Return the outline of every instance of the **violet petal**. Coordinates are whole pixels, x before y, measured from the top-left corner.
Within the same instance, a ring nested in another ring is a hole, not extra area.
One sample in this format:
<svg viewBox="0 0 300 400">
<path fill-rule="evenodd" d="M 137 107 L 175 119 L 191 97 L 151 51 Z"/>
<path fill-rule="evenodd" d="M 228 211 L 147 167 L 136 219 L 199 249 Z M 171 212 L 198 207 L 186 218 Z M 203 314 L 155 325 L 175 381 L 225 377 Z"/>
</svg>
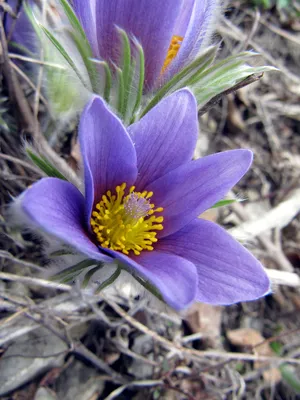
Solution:
<svg viewBox="0 0 300 400">
<path fill-rule="evenodd" d="M 133 273 L 137 272 L 140 275 L 145 279 L 150 281 L 160 292 L 167 304 L 177 310 L 185 308 L 194 301 L 197 291 L 197 275 L 196 268 L 193 263 L 184 258 L 172 254 L 168 254 L 164 252 L 156 251 L 142 251 L 139 256 L 133 256 L 129 257 L 123 254 L 106 248 L 107 253 L 120 260 L 133 269 Z"/>
<path fill-rule="evenodd" d="M 145 83 L 148 88 L 152 87 L 155 80 L 159 77 L 169 46 L 173 32 L 174 25 L 183 0 L 138 0 L 116 0 L 112 1 L 104 0 L 98 0 L 96 4 L 96 24 L 98 37 L 99 51 L 101 57 L 108 61 L 112 61 L 118 64 L 118 58 L 121 53 L 119 45 L 120 39 L 115 28 L 117 26 L 125 30 L 129 36 L 132 35 L 136 37 L 143 47 L 145 55 Z"/>
<path fill-rule="evenodd" d="M 239 243 L 222 228 L 218 225 L 206 220 L 196 219 L 179 231 L 172 235 L 160 240 L 157 244 L 157 248 L 163 251 L 170 252 L 186 258 L 196 265 L 198 276 L 198 292 L 196 297 L 197 301 L 213 304 L 230 304 L 242 301 L 254 300 L 267 294 L 270 290 L 270 283 L 268 277 L 259 261 Z"/>
<path fill-rule="evenodd" d="M 222 199 L 228 192 L 243 176 L 247 171 L 251 164 L 252 160 L 252 151 L 243 150 L 233 150 L 214 154 L 188 163 L 170 172 L 147 186 L 146 190 L 155 192 L 151 200 L 157 207 L 163 207 L 164 225 L 164 229 L 160 232 L 158 236 L 163 237 L 170 235 L 180 229 L 218 201 Z"/>
<path fill-rule="evenodd" d="M 216 17 L 219 15 L 219 0 L 195 0 L 189 23 L 184 34 L 182 32 L 184 20 L 175 25 L 175 29 L 183 35 L 184 39 L 176 57 L 166 72 L 166 79 L 178 72 L 182 67 L 190 63 L 196 56 L 199 52 L 207 43 L 212 33 Z"/>
<path fill-rule="evenodd" d="M 106 262 L 112 262 L 111 258 L 101 253 L 96 246 L 90 239 L 85 228 L 84 213 L 84 197 L 75 186 L 68 182 L 55 178 L 44 178 L 33 185 L 24 192 L 21 196 L 21 206 L 26 215 L 43 230 L 75 248 L 80 252 L 87 255 L 90 258 Z"/>
<path fill-rule="evenodd" d="M 73 0 L 74 9 L 81 24 L 83 28 L 93 51 L 95 57 L 100 57 L 98 45 L 97 35 L 96 28 L 96 0 Z"/>
<path fill-rule="evenodd" d="M 191 159 L 194 151 L 198 134 L 197 104 L 193 95 L 189 90 L 184 89 L 176 92 L 163 100 L 155 107 L 151 110 L 139 121 L 129 127 L 128 131 L 131 136 L 134 143 L 137 155 L 137 162 L 139 174 L 136 183 L 138 190 L 143 190 L 144 187 L 166 173 L 178 167 Z"/>
<path fill-rule="evenodd" d="M 84 166 L 87 224 L 89 224 L 91 213 L 94 206 L 108 190 L 114 192 L 117 185 L 121 185 L 124 181 L 129 187 L 135 182 L 137 174 L 136 159 L 136 153 L 131 139 L 121 121 L 110 111 L 101 98 L 95 96 L 88 104 L 84 110 L 81 117 L 79 127 L 79 136 L 80 144 Z"/>
</svg>

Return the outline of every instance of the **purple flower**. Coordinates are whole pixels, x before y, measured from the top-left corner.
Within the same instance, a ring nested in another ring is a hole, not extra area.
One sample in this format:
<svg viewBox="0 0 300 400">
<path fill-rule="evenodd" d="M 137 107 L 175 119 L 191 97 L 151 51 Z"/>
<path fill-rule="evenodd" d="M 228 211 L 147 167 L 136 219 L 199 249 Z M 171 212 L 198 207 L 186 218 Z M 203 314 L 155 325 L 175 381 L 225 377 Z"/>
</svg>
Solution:
<svg viewBox="0 0 300 400">
<path fill-rule="evenodd" d="M 145 55 L 145 82 L 148 89 L 158 85 L 163 81 L 169 78 L 193 60 L 199 51 L 209 40 L 215 18 L 218 13 L 218 0 L 116 0 L 112 1 L 102 0 L 73 0 L 74 8 L 81 22 L 96 57 L 117 63 L 120 55 L 120 38 L 116 29 L 116 25 L 126 31 L 128 35 L 133 35 L 139 40 L 143 47 Z"/>
<path fill-rule="evenodd" d="M 4 26 L 6 34 L 9 35 L 12 33 L 11 40 L 21 46 L 24 51 L 28 50 L 29 52 L 34 53 L 38 50 L 39 47 L 35 32 L 30 21 L 23 10 L 22 6 L 19 7 L 19 10 L 17 10 L 18 0 L 7 0 L 8 4 L 14 12 L 18 12 L 18 16 L 15 21 L 7 12 L 4 21 Z M 30 0 L 29 3 L 30 7 L 34 6 L 33 0 Z"/>
<path fill-rule="evenodd" d="M 213 304 L 225 304 L 256 299 L 269 291 L 269 281 L 260 263 L 242 246 L 216 224 L 197 217 L 219 200 L 238 182 L 248 169 L 252 160 L 252 153 L 247 150 L 233 150 L 215 154 L 196 160 L 192 160 L 198 133 L 197 106 L 194 98 L 189 90 L 185 89 L 176 92 L 162 101 L 140 120 L 126 129 L 120 120 L 113 114 L 99 97 L 94 97 L 82 114 L 79 127 L 79 137 L 84 167 L 85 187 L 85 196 L 71 183 L 54 178 L 44 178 L 25 191 L 21 199 L 22 208 L 33 221 L 46 231 L 72 246 L 92 259 L 108 262 L 116 260 L 126 264 L 129 269 L 155 285 L 169 305 L 176 309 L 182 309 L 195 300 Z"/>
</svg>

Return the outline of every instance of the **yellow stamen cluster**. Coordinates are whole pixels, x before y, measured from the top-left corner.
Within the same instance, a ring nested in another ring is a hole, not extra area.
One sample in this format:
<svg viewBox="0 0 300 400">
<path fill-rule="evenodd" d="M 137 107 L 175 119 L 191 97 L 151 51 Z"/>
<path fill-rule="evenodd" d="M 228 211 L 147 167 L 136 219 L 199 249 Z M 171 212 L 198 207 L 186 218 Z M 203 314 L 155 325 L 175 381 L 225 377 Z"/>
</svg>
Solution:
<svg viewBox="0 0 300 400">
<path fill-rule="evenodd" d="M 158 231 L 163 229 L 163 216 L 156 216 L 155 213 L 159 213 L 163 211 L 162 207 L 155 208 L 154 204 L 150 203 L 150 199 L 153 195 L 153 192 L 134 192 L 135 188 L 133 185 L 126 193 L 126 182 L 121 185 L 116 187 L 114 195 L 109 191 L 104 195 L 99 203 L 97 203 L 92 215 L 90 222 L 93 231 L 96 236 L 97 240 L 103 248 L 108 248 L 116 251 L 120 251 L 127 255 L 132 251 L 135 255 L 139 255 L 142 250 L 153 251 L 153 244 L 159 240 L 156 237 Z"/>
<path fill-rule="evenodd" d="M 168 50 L 167 55 L 162 68 L 162 73 L 165 71 L 171 62 L 176 56 L 179 50 L 181 45 L 184 38 L 182 36 L 174 35 L 171 40 L 171 42 Z"/>
</svg>

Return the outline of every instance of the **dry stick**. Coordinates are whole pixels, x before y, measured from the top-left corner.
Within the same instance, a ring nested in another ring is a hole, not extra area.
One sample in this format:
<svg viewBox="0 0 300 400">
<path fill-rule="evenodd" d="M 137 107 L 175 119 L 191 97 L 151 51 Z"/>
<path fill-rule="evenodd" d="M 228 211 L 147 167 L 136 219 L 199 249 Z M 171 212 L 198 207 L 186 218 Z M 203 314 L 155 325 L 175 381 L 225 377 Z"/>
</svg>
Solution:
<svg viewBox="0 0 300 400">
<path fill-rule="evenodd" d="M 16 59 L 28 62 L 29 63 L 36 64 L 40 65 L 47 66 L 58 69 L 62 70 L 66 70 L 66 67 L 63 66 L 59 64 L 45 61 L 35 59 L 30 57 L 24 56 L 17 54 L 13 53 L 9 53 L 10 60 L 11 59 Z"/>
<path fill-rule="evenodd" d="M 7 82 L 9 95 L 11 102 L 16 104 L 21 117 L 26 129 L 27 129 L 31 132 L 36 132 L 36 124 L 33 117 L 31 110 L 27 101 L 20 86 L 14 71 L 12 70 L 9 59 L 8 50 L 5 33 L 3 25 L 1 18 L 0 19 L 0 30 L 1 48 L 0 52 L 1 56 L 1 63 L 4 76 Z"/>
<path fill-rule="evenodd" d="M 12 9 L 10 5 L 5 2 L 3 1 L 5 0 L 0 0 L 0 8 L 1 8 L 13 18 L 16 18 L 16 16 Z"/>
<path fill-rule="evenodd" d="M 121 316 L 128 322 L 143 332 L 149 335 L 169 349 L 174 350 L 174 346 L 178 350 L 182 351 L 187 354 L 200 357 L 201 356 L 206 356 L 216 358 L 224 358 L 241 359 L 265 361 L 278 361 L 282 362 L 285 361 L 293 363 L 300 364 L 300 360 L 283 359 L 274 357 L 255 356 L 242 353 L 224 353 L 192 351 L 192 350 L 184 348 L 165 339 L 149 329 L 145 326 L 133 318 L 115 303 L 102 294 L 97 296 L 102 298 Z M 0 272 L 0 279 L 4 280 L 20 282 L 26 284 L 35 285 L 48 288 L 49 289 L 59 290 L 67 292 L 72 292 L 72 286 L 64 284 L 53 282 L 43 279 L 19 276 L 13 274 Z"/>
<path fill-rule="evenodd" d="M 235 92 L 240 89 L 253 83 L 257 81 L 263 77 L 263 73 L 258 73 L 260 74 L 253 74 L 243 80 L 234 86 L 215 96 L 210 100 L 202 107 L 199 109 L 198 114 L 199 117 L 206 113 L 209 109 L 216 105 L 221 99 L 223 97 Z"/>
<path fill-rule="evenodd" d="M 0 272 L 0 280 L 5 280 L 19 282 L 26 284 L 35 285 L 51 289 L 59 290 L 67 292 L 71 292 L 72 288 L 71 286 L 64 284 L 53 282 L 43 279 L 14 275 L 14 274 Z"/>
<path fill-rule="evenodd" d="M 8 259 L 12 261 L 17 264 L 21 265 L 24 267 L 30 268 L 40 272 L 45 272 L 45 269 L 33 263 L 20 259 L 15 257 L 9 252 L 4 250 L 0 250 L 0 258 Z M 8 274 L 13 276 L 15 276 L 12 274 Z M 17 276 L 19 275 L 14 275 Z"/>
<path fill-rule="evenodd" d="M 21 165 L 26 168 L 41 176 L 42 174 L 40 170 L 38 168 L 23 160 L 6 154 L 0 153 L 0 159 L 3 159 Z"/>
<path fill-rule="evenodd" d="M 42 313 L 39 314 L 41 318 L 37 318 L 26 311 L 26 316 L 38 324 L 46 328 L 66 344 L 69 348 L 69 353 L 77 355 L 87 360 L 97 368 L 102 370 L 113 378 L 114 382 L 123 384 L 129 381 L 121 375 L 116 372 L 102 360 L 85 347 L 81 342 L 74 343 L 72 339 L 69 336 L 68 332 L 62 333 L 56 329 L 51 325 L 44 322 L 44 317 Z"/>
<path fill-rule="evenodd" d="M 281 29 L 270 23 L 263 18 L 261 17 L 259 22 L 264 25 L 270 30 L 280 36 L 298 45 L 300 45 L 300 40 L 299 36 L 295 35 L 292 34 L 285 30 Z"/>
<path fill-rule="evenodd" d="M 161 380 L 148 380 L 146 381 L 134 381 L 128 384 L 122 386 L 116 389 L 107 396 L 104 400 L 112 400 L 118 398 L 119 395 L 123 393 L 123 391 L 131 387 L 150 387 L 163 386 L 164 382 Z"/>
<path fill-rule="evenodd" d="M 293 266 L 285 256 L 281 250 L 276 246 L 265 236 L 261 235 L 257 235 L 258 240 L 265 249 L 269 252 L 273 259 L 279 267 L 281 269 L 287 272 L 293 272 L 294 270 Z M 249 220 L 246 211 L 242 205 L 238 203 L 233 203 L 230 207 L 237 215 L 243 222 Z"/>
<path fill-rule="evenodd" d="M 36 86 L 34 84 L 28 76 L 15 64 L 11 61 L 10 64 L 11 66 L 22 79 L 24 79 L 29 86 L 35 91 L 37 90 Z M 49 108 L 49 105 L 47 101 L 44 96 L 40 93 L 40 98 L 46 107 Z"/>
<path fill-rule="evenodd" d="M 276 285 L 283 285 L 291 287 L 300 288 L 300 278 L 298 274 L 296 273 L 271 269 L 264 269 L 272 283 Z"/>
<path fill-rule="evenodd" d="M 254 22 L 252 26 L 251 30 L 247 36 L 245 42 L 241 44 L 241 46 L 238 50 L 238 52 L 241 52 L 246 50 L 249 44 L 250 40 L 252 40 L 257 30 L 261 15 L 258 9 L 255 12 Z"/>
<path fill-rule="evenodd" d="M 123 384 L 129 381 L 125 378 L 117 373 L 102 360 L 80 343 L 75 345 L 73 349 L 71 349 L 71 353 L 82 357 L 87 360 L 91 363 L 96 367 L 102 370 L 112 377 L 114 381 L 114 383 L 119 383 Z"/>
<path fill-rule="evenodd" d="M 43 77 L 44 67 L 43 65 L 40 65 L 38 71 L 37 84 L 37 88 L 35 92 L 34 101 L 33 111 L 35 119 L 37 120 L 38 118 L 39 106 L 39 102 L 41 89 L 42 81 Z M 42 24 L 46 23 L 45 22 L 46 12 L 46 6 L 45 2 L 43 2 L 42 7 Z M 40 48 L 40 57 L 43 62 L 44 56 L 44 50 L 42 45 Z"/>
<path fill-rule="evenodd" d="M 269 62 L 273 65 L 280 69 L 280 71 L 286 75 L 291 81 L 299 85 L 300 81 L 299 77 L 292 73 L 284 66 L 275 59 L 269 54 L 253 40 L 249 40 L 249 45 L 255 50 L 259 53 Z M 226 35 L 237 41 L 244 42 L 247 40 L 247 36 L 243 33 L 244 32 L 229 21 L 224 18 L 222 20 L 224 25 L 230 29 L 227 29 L 223 26 L 218 26 L 218 30 L 222 35 Z"/>
<path fill-rule="evenodd" d="M 185 348 L 162 337 L 139 322 L 132 317 L 127 314 L 122 308 L 102 294 L 99 296 L 102 297 L 105 302 L 118 314 L 133 326 L 142 332 L 152 337 L 152 339 L 160 343 L 164 347 L 169 350 L 177 350 L 185 355 L 189 357 L 198 359 L 206 357 L 213 358 L 224 358 L 233 360 L 252 361 L 265 361 L 277 363 L 282 363 L 286 362 L 288 363 L 300 365 L 300 360 L 296 359 L 264 356 L 254 355 L 244 353 L 240 353 L 207 351 L 202 351 L 189 349 Z"/>
<path fill-rule="evenodd" d="M 52 326 L 46 323 L 47 319 L 48 318 L 44 318 L 43 312 L 35 308 L 30 311 L 30 307 L 25 307 L 12 316 L 24 314 L 27 318 L 44 327 L 62 340 L 70 349 L 65 351 L 79 356 L 87 360 L 91 363 L 96 367 L 104 371 L 113 378 L 114 382 L 122 384 L 127 383 L 128 379 L 125 378 L 116 372 L 110 367 L 102 360 L 94 354 L 87 349 L 81 342 L 74 342 L 69 336 L 66 330 L 64 334 L 57 330 Z M 62 286 L 64 291 L 71 291 L 72 287 L 68 285 L 63 285 L 59 285 L 53 282 L 50 282 L 39 279 L 24 277 L 19 277 L 23 279 L 18 281 L 25 283 L 30 283 L 34 284 L 36 281 L 40 285 L 45 287 L 50 288 L 60 289 L 60 286 Z M 0 279 L 11 279 L 11 274 L 0 273 Z M 36 317 L 36 313 L 38 313 L 40 317 Z M 5 321 L 7 322 L 12 318 L 11 317 Z"/>
<path fill-rule="evenodd" d="M 242 237 L 246 239 L 251 239 L 268 231 L 272 229 L 282 229 L 289 225 L 292 220 L 300 213 L 300 189 L 296 188 L 289 193 L 288 197 L 258 219 L 254 220 L 249 220 L 230 230 L 233 235 L 237 237 Z M 235 211 L 239 211 L 236 208 Z"/>
<path fill-rule="evenodd" d="M 0 57 L 0 67 L 2 64 L 3 73 L 7 82 L 9 94 L 11 102 L 16 104 L 20 115 L 22 124 L 24 124 L 23 128 L 27 129 L 32 135 L 35 140 L 36 145 L 39 151 L 45 156 L 75 185 L 81 189 L 81 181 L 77 175 L 59 155 L 51 148 L 40 130 L 38 122 L 35 118 L 16 76 L 15 72 L 11 66 L 11 62 L 10 62 L 3 24 L 0 18 L 0 36 L 1 40 Z"/>
</svg>

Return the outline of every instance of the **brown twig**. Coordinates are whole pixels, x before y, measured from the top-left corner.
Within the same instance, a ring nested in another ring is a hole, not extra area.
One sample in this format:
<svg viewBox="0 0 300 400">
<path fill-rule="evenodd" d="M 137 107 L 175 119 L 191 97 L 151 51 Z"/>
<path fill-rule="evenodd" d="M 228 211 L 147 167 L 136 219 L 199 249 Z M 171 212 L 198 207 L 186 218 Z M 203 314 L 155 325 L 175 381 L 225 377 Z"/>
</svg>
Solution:
<svg viewBox="0 0 300 400">
<path fill-rule="evenodd" d="M 10 100 L 12 104 L 16 104 L 17 108 L 21 121 L 19 120 L 21 127 L 26 129 L 30 132 L 34 133 L 37 131 L 38 127 L 35 121 L 28 103 L 20 86 L 14 70 L 11 68 L 9 56 L 7 43 L 4 29 L 1 17 L 0 19 L 0 30 L 1 48 L 0 52 L 1 56 L 0 65 L 7 83 Z"/>
<path fill-rule="evenodd" d="M 231 93 L 235 92 L 240 89 L 248 85 L 257 81 L 262 78 L 263 74 L 264 73 L 259 73 L 261 74 L 253 74 L 243 80 L 234 86 L 219 94 L 214 97 L 207 103 L 198 111 L 198 115 L 199 117 L 206 113 L 209 109 L 216 105 L 221 99 L 222 97 L 226 96 Z"/>
<path fill-rule="evenodd" d="M 232 360 L 253 361 L 263 361 L 272 362 L 277 364 L 281 364 L 285 362 L 300 365 L 300 360 L 296 359 L 276 357 L 262 356 L 249 354 L 245 353 L 241 353 L 209 351 L 202 351 L 185 348 L 181 346 L 176 343 L 170 341 L 159 335 L 155 332 L 151 330 L 141 323 L 130 316 L 119 306 L 114 302 L 108 299 L 105 295 L 102 294 L 100 295 L 103 299 L 109 306 L 129 323 L 136 328 L 142 332 L 152 337 L 152 339 L 158 342 L 165 348 L 169 350 L 177 351 L 181 353 L 190 358 L 200 359 L 207 358 L 221 359 L 223 358 Z"/>
</svg>

